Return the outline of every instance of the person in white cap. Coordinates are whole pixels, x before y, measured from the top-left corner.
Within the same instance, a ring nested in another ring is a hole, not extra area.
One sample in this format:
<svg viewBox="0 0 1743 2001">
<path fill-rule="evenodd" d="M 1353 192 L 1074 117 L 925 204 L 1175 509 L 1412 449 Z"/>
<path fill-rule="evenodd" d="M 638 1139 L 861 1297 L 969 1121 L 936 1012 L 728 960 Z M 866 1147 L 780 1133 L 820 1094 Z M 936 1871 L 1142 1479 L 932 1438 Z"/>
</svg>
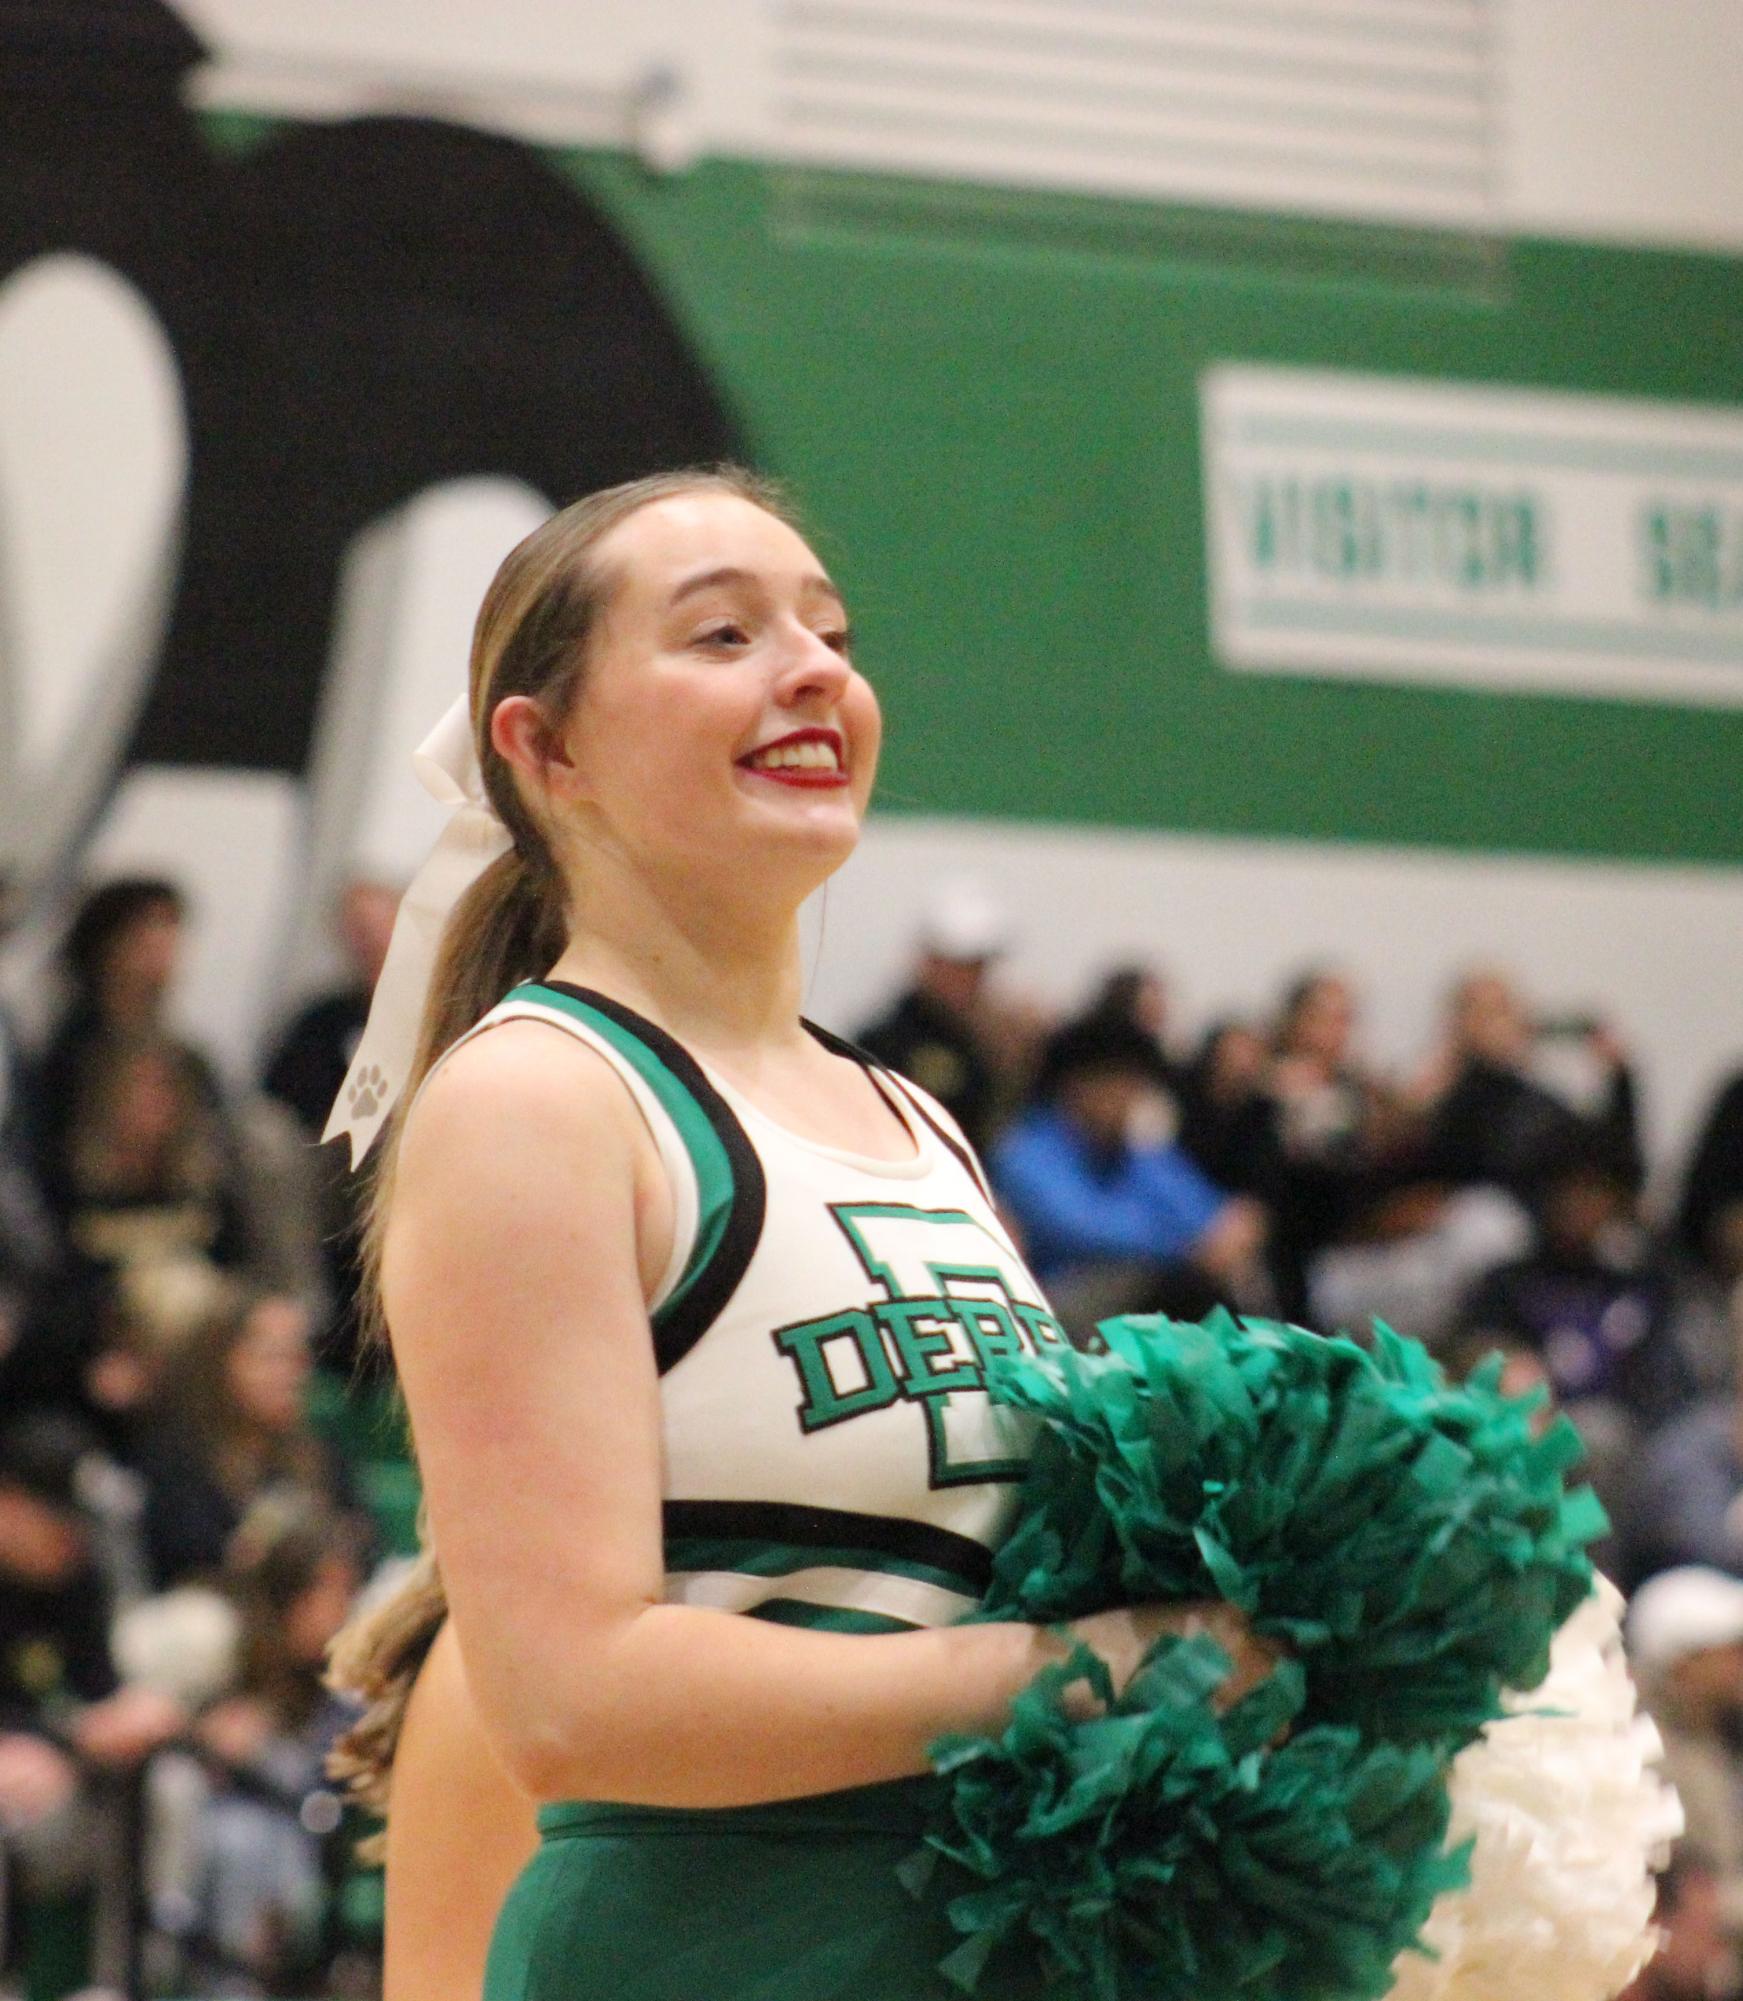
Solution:
<svg viewBox="0 0 1743 2001">
<path fill-rule="evenodd" d="M 926 904 L 909 984 L 884 1013 L 858 1031 L 857 1040 L 873 1056 L 917 1082 L 943 1104 L 976 1148 L 987 1145 L 999 1094 L 997 1067 L 978 1018 L 992 965 L 1008 946 L 1007 924 L 1000 909 L 977 883 L 957 880 L 940 887 Z"/>
<path fill-rule="evenodd" d="M 1644 1701 L 1659 1726 L 1665 1745 L 1665 1769 L 1684 1803 L 1687 1844 L 1707 1858 L 1716 1873 L 1729 1923 L 1743 1929 L 1743 1763 L 1738 1747 L 1743 1741 L 1743 1581 L 1710 1567 L 1684 1566 L 1654 1575 L 1638 1589 L 1630 1605 L 1627 1628 L 1629 1650 Z"/>
</svg>

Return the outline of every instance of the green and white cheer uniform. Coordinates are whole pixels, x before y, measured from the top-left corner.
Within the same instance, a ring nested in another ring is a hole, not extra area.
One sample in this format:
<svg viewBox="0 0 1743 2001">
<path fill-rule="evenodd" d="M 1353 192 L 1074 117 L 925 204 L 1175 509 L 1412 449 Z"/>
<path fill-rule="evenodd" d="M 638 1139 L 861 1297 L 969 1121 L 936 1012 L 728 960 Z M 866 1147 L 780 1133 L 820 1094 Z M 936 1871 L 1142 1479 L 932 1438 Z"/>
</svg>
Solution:
<svg viewBox="0 0 1743 2001">
<path fill-rule="evenodd" d="M 924 1094 L 818 1029 L 823 1043 L 860 1061 L 915 1141 L 912 1158 L 891 1162 L 850 1153 L 787 1132 L 656 1026 L 600 994 L 553 982 L 519 987 L 472 1032 L 514 1019 L 539 1019 L 586 1042 L 620 1075 L 647 1121 L 671 1185 L 677 1227 L 650 1314 L 661 1383 L 666 1599 L 782 1623 L 869 1635 L 951 1623 L 978 1603 L 1027 1452 L 1027 1419 L 992 1404 L 984 1387 L 989 1364 L 1063 1341 L 1059 1325 L 996 1216 L 978 1167 L 945 1113 Z M 932 1969 L 951 1941 L 899 1888 L 895 1867 L 916 1845 L 930 1786 L 920 1779 L 758 1808 L 682 1811 L 575 1803 L 541 1809 L 542 1848 L 509 1896 L 493 1942 L 485 2001 L 829 2001 L 929 2001 L 950 1991 Z"/>
</svg>

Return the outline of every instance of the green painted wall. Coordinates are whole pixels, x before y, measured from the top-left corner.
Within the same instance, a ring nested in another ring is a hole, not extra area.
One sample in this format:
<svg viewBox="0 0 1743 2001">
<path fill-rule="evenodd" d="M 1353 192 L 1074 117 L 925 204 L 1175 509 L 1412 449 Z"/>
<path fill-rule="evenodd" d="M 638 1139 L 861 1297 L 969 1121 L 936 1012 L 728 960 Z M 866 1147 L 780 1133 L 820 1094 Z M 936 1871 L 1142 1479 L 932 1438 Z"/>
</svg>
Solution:
<svg viewBox="0 0 1743 2001">
<path fill-rule="evenodd" d="M 1732 863 L 1743 859 L 1743 710 L 1236 675 L 1214 665 L 1206 634 L 1196 376 L 1208 361 L 1241 359 L 1743 405 L 1743 264 L 1718 258 L 1529 241 L 1490 245 L 1431 235 L 718 164 L 663 182 L 614 156 L 572 153 L 556 161 L 597 197 L 638 249 L 720 381 L 761 461 L 792 480 L 847 591 L 891 725 L 882 803 L 910 811 L 1121 823 L 1137 827 Z"/>
</svg>

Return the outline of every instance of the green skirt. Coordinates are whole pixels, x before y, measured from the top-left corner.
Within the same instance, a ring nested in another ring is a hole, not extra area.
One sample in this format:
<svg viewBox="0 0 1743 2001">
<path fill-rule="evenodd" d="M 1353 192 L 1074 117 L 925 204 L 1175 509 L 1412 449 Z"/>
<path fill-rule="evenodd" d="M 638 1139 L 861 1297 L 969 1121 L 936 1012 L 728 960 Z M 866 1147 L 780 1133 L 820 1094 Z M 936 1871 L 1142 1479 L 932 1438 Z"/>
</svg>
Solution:
<svg viewBox="0 0 1743 2001">
<path fill-rule="evenodd" d="M 924 1777 L 773 1804 L 720 1810 L 680 1810 L 569 1803 L 540 1810 L 541 1846 L 509 1893 L 492 1939 L 483 2001 L 870 2001 L 962 2001 L 935 1968 L 957 1939 L 937 1909 L 917 1903 L 898 1881 L 897 1867 L 919 1847 L 938 1781 Z M 1039 1975 L 1017 1974 L 983 1981 L 980 2001 L 1033 2001 L 1043 1992 Z"/>
</svg>

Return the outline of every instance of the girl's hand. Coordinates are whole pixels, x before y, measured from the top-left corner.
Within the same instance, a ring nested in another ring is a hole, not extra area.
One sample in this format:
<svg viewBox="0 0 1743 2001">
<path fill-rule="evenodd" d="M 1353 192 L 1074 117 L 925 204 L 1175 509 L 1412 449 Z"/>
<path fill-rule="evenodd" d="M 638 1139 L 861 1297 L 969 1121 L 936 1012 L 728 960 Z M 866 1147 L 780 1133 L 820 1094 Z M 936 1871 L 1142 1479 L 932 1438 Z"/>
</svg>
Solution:
<svg viewBox="0 0 1743 2001">
<path fill-rule="evenodd" d="M 1175 1604 L 1153 1604 L 1101 1612 L 1072 1622 L 1068 1630 L 1097 1654 L 1109 1667 L 1117 1693 L 1122 1692 L 1157 1641 L 1170 1634 L 1185 1639 L 1207 1634 L 1227 1653 L 1234 1666 L 1212 1698 L 1219 1713 L 1226 1711 L 1267 1678 L 1283 1657 L 1280 1647 L 1253 1634 L 1243 1614 L 1222 1600 L 1212 1600 Z"/>
</svg>

